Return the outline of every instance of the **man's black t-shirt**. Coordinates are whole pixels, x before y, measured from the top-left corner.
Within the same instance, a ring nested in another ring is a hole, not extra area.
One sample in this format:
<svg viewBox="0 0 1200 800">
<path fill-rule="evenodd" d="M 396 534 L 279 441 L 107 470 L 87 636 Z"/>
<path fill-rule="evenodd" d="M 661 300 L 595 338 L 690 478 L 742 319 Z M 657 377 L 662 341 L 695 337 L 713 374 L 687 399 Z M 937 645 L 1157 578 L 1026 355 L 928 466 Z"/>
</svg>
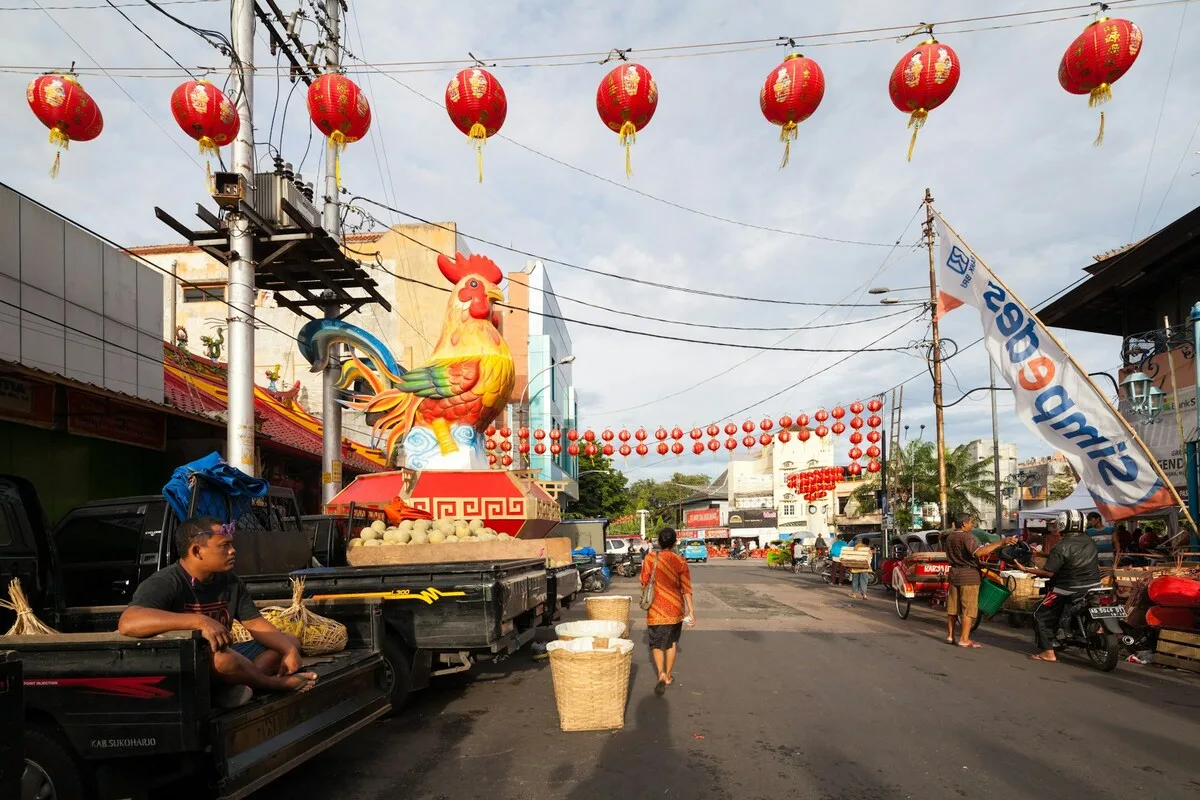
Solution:
<svg viewBox="0 0 1200 800">
<path fill-rule="evenodd" d="M 199 613 L 214 619 L 229 629 L 234 619 L 244 621 L 261 617 L 242 580 L 232 573 L 221 573 L 214 575 L 206 582 L 197 581 L 177 563 L 156 572 L 139 585 L 130 601 L 130 605 L 178 613 Z"/>
</svg>

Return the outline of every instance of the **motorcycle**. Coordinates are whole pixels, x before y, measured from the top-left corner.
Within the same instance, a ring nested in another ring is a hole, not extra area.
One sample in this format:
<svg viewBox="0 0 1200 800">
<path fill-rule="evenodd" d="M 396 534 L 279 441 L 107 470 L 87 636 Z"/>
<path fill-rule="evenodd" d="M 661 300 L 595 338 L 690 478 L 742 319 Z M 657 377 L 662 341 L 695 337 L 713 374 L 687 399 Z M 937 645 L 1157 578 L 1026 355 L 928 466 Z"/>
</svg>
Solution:
<svg viewBox="0 0 1200 800">
<path fill-rule="evenodd" d="M 741 549 L 739 550 L 734 550 L 730 551 L 729 558 L 733 560 L 744 560 L 748 558 L 748 549 Z"/>
<path fill-rule="evenodd" d="M 611 584 L 611 578 L 607 568 L 599 565 L 593 565 L 589 566 L 581 566 L 580 571 L 582 586 L 583 590 L 587 592 L 602 592 L 608 589 Z"/>
<path fill-rule="evenodd" d="M 1112 671 L 1119 661 L 1121 642 L 1124 631 L 1120 622 L 1126 617 L 1126 608 L 1117 600 L 1114 588 L 1100 587 L 1081 594 L 1060 596 L 1051 591 L 1042 603 L 1062 602 L 1068 604 L 1060 619 L 1059 628 L 1054 645 L 1056 650 L 1075 647 L 1085 650 L 1092 666 L 1104 672 Z"/>
<path fill-rule="evenodd" d="M 794 574 L 799 574 L 801 570 L 807 568 L 809 563 L 809 554 L 806 552 L 801 552 L 793 558 L 793 561 L 791 567 Z"/>
<path fill-rule="evenodd" d="M 626 556 L 615 565 L 615 570 L 618 575 L 623 577 L 630 578 L 637 576 L 641 569 L 641 565 L 638 560 L 631 554 Z"/>
</svg>

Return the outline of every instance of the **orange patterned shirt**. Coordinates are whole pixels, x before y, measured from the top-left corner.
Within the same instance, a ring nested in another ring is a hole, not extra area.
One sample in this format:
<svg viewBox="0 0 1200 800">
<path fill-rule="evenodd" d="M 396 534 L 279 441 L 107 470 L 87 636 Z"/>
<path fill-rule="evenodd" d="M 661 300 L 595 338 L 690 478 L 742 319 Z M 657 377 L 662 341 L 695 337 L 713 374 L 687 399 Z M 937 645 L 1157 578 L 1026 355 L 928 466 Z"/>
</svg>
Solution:
<svg viewBox="0 0 1200 800">
<path fill-rule="evenodd" d="M 655 562 L 662 558 L 654 578 L 655 582 L 655 591 L 652 606 L 647 612 L 647 625 L 671 625 L 682 622 L 685 615 L 683 595 L 691 595 L 692 589 L 689 569 L 685 560 L 678 554 L 673 551 L 649 553 L 644 561 L 641 576 L 641 583 L 643 587 L 649 583 L 654 570 Z"/>
</svg>

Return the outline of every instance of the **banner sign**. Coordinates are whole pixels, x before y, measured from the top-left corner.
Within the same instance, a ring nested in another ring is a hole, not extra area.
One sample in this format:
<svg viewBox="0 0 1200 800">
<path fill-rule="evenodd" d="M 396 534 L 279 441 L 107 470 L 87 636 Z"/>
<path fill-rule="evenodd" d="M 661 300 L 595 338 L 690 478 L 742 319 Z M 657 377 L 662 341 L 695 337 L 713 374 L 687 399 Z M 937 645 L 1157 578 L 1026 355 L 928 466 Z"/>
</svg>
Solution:
<svg viewBox="0 0 1200 800">
<path fill-rule="evenodd" d="M 166 420 L 165 413 L 129 405 L 116 400 L 89 394 L 72 388 L 67 390 L 67 429 L 70 434 L 92 437 L 157 450 L 164 450 L 166 445 Z"/>
<path fill-rule="evenodd" d="M 686 528 L 702 528 L 715 527 L 720 525 L 720 509 L 700 509 L 685 512 L 684 517 Z"/>
<path fill-rule="evenodd" d="M 1177 505 L 1176 499 L 1160 474 L 1157 462 L 1126 426 L 1113 407 L 1030 310 L 992 272 L 938 215 L 938 232 L 941 238 L 937 268 L 939 293 L 936 313 L 939 317 L 959 306 L 970 305 L 979 310 L 988 354 L 1013 391 L 1016 415 L 1047 444 L 1062 452 L 1085 483 L 1101 514 L 1108 520 L 1119 520 Z"/>
<path fill-rule="evenodd" d="M 9 420 L 44 428 L 53 428 L 55 413 L 55 389 L 52 384 L 26 379 L 9 374 L 0 374 L 0 419 Z"/>
<path fill-rule="evenodd" d="M 776 510 L 772 508 L 766 509 L 748 509 L 730 510 L 727 523 L 729 528 L 772 528 L 777 525 L 778 519 Z"/>
</svg>

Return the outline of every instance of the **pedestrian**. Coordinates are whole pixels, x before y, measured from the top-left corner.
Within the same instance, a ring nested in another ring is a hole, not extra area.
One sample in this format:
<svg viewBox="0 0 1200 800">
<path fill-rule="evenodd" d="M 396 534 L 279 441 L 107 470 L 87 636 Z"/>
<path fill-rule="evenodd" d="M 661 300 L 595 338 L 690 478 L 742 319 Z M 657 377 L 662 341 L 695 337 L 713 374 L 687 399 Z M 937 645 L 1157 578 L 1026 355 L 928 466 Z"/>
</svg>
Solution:
<svg viewBox="0 0 1200 800">
<path fill-rule="evenodd" d="M 1047 532 L 1044 536 L 1041 544 L 1042 554 L 1047 556 L 1062 539 L 1062 535 L 1059 529 L 1059 522 L 1050 520 L 1047 524 Z"/>
<path fill-rule="evenodd" d="M 814 554 L 819 558 L 826 556 L 828 552 L 828 546 L 823 535 L 819 534 L 814 545 Z"/>
<path fill-rule="evenodd" d="M 979 648 L 979 644 L 971 640 L 970 636 L 974 621 L 978 614 L 978 598 L 982 577 L 980 559 L 1003 546 L 1017 542 L 1016 536 L 1007 537 L 988 545 L 982 545 L 971 532 L 974 526 L 974 520 L 969 514 L 957 513 L 952 515 L 953 529 L 942 533 L 941 540 L 950 568 L 948 576 L 949 585 L 946 602 L 947 616 L 947 643 L 966 648 Z M 955 640 L 955 623 L 960 624 L 959 639 Z"/>
<path fill-rule="evenodd" d="M 654 584 L 653 600 L 647 612 L 648 641 L 659 676 L 653 692 L 660 697 L 673 682 L 673 670 L 677 653 L 677 646 L 684 622 L 694 628 L 695 620 L 690 572 L 686 561 L 673 550 L 677 536 L 675 529 L 666 527 L 657 532 L 658 550 L 645 559 L 641 574 L 641 585 L 645 588 L 652 580 Z"/>
<path fill-rule="evenodd" d="M 872 553 L 870 545 L 864 536 L 851 549 L 855 559 L 850 567 L 851 581 L 851 598 L 857 596 L 865 600 L 869 578 L 871 571 Z"/>
</svg>

